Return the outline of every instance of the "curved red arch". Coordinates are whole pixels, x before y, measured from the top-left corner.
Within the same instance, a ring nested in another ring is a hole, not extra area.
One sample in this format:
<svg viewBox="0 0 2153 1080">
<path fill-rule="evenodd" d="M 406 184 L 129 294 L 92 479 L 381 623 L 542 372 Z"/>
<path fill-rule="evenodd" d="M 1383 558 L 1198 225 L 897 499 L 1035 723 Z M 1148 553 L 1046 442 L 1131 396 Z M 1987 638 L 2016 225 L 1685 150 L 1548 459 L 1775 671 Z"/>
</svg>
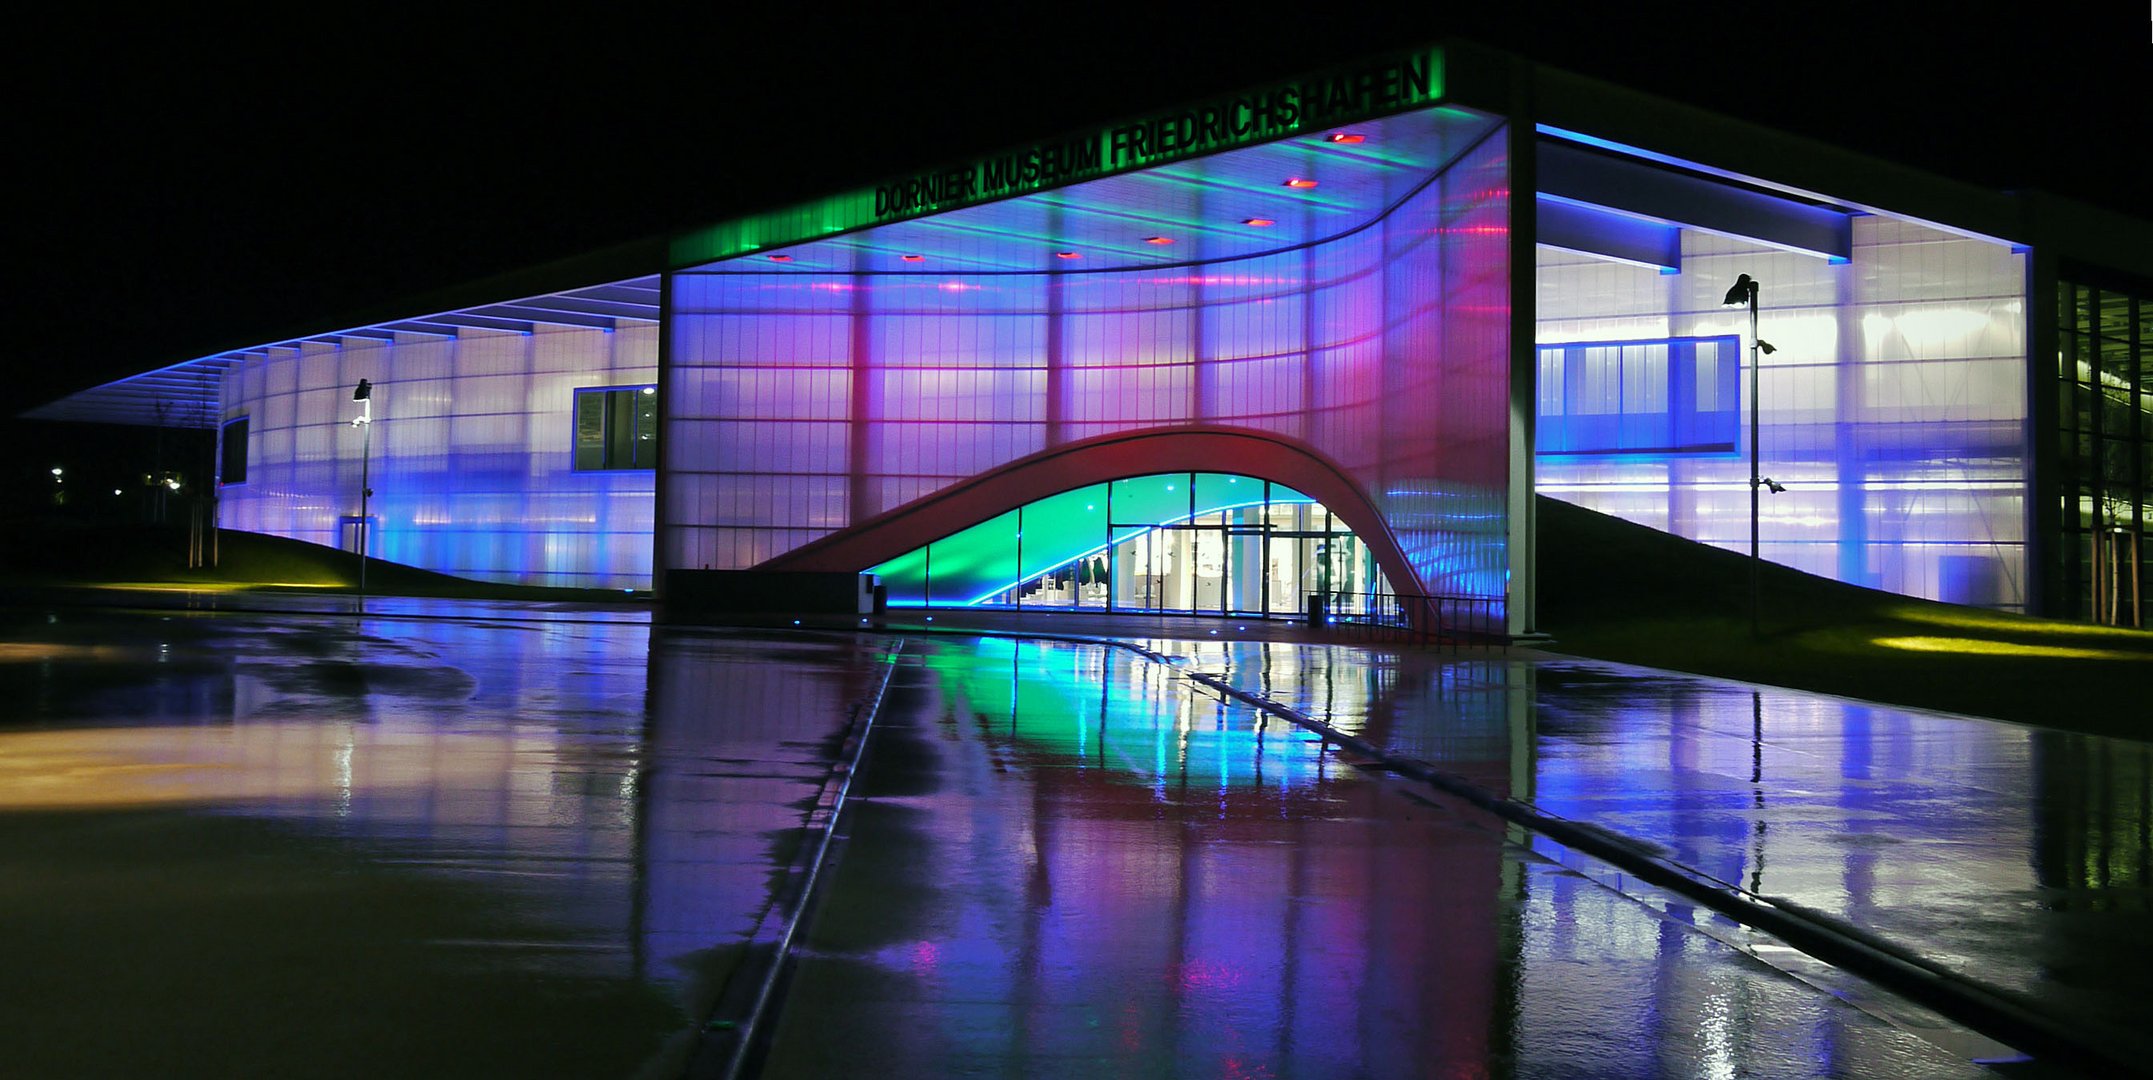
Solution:
<svg viewBox="0 0 2153 1080">
<path fill-rule="evenodd" d="M 1365 543 L 1393 587 L 1405 593 L 1426 593 L 1385 520 L 1353 480 L 1334 463 L 1301 443 L 1266 432 L 1226 427 L 1180 427 L 1169 429 L 1118 433 L 1061 446 L 1017 460 L 773 558 L 755 569 L 779 571 L 854 572 L 882 563 L 1039 498 L 1091 484 L 1135 476 L 1182 470 L 1233 473 L 1285 484 L 1320 501 Z"/>
</svg>

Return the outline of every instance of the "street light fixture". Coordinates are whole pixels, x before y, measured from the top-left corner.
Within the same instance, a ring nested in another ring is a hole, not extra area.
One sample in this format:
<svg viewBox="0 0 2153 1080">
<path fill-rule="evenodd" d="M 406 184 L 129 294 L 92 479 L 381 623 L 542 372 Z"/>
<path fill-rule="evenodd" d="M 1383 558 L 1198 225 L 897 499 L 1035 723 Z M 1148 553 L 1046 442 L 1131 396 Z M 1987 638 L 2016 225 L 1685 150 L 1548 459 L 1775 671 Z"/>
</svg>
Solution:
<svg viewBox="0 0 2153 1080">
<path fill-rule="evenodd" d="M 371 385 L 369 380 L 362 378 L 353 391 L 352 400 L 362 404 L 362 414 L 351 421 L 353 426 L 361 428 L 364 433 L 362 444 L 362 463 L 361 512 L 358 523 L 358 589 L 362 604 L 366 591 L 367 556 L 369 548 L 369 506 L 372 493 L 370 484 L 371 402 Z"/>
<path fill-rule="evenodd" d="M 1746 305 L 1749 312 L 1751 352 L 1751 379 L 1749 440 L 1751 452 L 1750 494 L 1751 620 L 1752 638 L 1762 637 L 1759 626 L 1761 603 L 1761 558 L 1759 548 L 1760 519 L 1759 488 L 1767 488 L 1776 495 L 1787 490 L 1783 484 L 1761 475 L 1760 412 L 1761 386 L 1761 355 L 1773 354 L 1777 350 L 1759 336 L 1759 282 L 1743 273 L 1723 297 L 1723 306 Z"/>
</svg>

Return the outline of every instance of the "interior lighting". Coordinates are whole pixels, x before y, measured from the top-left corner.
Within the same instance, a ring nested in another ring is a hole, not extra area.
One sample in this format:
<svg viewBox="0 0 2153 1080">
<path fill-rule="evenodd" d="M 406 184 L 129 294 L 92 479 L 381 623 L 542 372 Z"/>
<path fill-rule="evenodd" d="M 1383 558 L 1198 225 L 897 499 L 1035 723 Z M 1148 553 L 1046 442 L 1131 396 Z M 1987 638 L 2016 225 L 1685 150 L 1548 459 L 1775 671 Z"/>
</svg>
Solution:
<svg viewBox="0 0 2153 1080">
<path fill-rule="evenodd" d="M 1159 245 L 1169 245 L 1175 242 L 1173 238 L 1155 235 L 1144 238 L 1144 242 L 1148 244 Z"/>
<path fill-rule="evenodd" d="M 905 254 L 900 256 L 902 261 L 911 262 L 919 262 L 924 260 L 924 256 L 919 254 Z"/>
<path fill-rule="evenodd" d="M 1295 189 L 1311 189 L 1318 186 L 1318 182 L 1312 179 L 1296 177 L 1284 181 L 1283 186 Z"/>
<path fill-rule="evenodd" d="M 789 255 L 768 255 L 770 261 L 783 263 L 793 261 L 793 257 Z"/>
<path fill-rule="evenodd" d="M 1056 251 L 1055 257 L 1061 259 L 1076 259 L 1081 257 L 1081 253 L 1074 251 Z"/>
<path fill-rule="evenodd" d="M 1333 132 L 1327 136 L 1327 141 L 1334 144 L 1359 144 L 1365 142 L 1366 138 L 1365 134 L 1346 132 Z"/>
<path fill-rule="evenodd" d="M 1268 227 L 1276 224 L 1274 219 L 1258 217 L 1252 217 L 1242 220 L 1244 225 L 1255 227 Z"/>
</svg>

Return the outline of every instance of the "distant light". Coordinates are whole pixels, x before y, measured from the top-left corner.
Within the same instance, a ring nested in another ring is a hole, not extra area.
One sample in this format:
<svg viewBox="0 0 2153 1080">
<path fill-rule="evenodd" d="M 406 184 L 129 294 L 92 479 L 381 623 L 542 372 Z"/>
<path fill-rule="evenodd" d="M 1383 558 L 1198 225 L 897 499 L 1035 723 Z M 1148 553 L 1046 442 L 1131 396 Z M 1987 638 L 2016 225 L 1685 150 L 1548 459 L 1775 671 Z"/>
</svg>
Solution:
<svg viewBox="0 0 2153 1080">
<path fill-rule="evenodd" d="M 1215 635 L 1219 632 L 1215 629 L 1212 629 L 1208 632 L 1212 635 Z"/>
<path fill-rule="evenodd" d="M 793 261 L 793 257 L 789 255 L 768 255 L 770 261 L 783 263 Z"/>
<path fill-rule="evenodd" d="M 1255 227 L 1269 227 L 1276 223 L 1274 219 L 1259 217 L 1252 217 L 1242 220 L 1243 225 Z"/>
<path fill-rule="evenodd" d="M 656 391 L 654 387 L 646 387 L 642 389 L 641 393 L 646 396 L 655 395 Z"/>
<path fill-rule="evenodd" d="M 926 616 L 925 621 L 933 621 L 933 616 L 929 615 L 930 616 Z"/>
<path fill-rule="evenodd" d="M 51 475 L 57 479 L 58 478 L 62 477 L 64 469 L 60 467 L 53 467 L 50 471 Z"/>
<path fill-rule="evenodd" d="M 1175 242 L 1174 238 L 1158 235 L 1143 238 L 1144 243 L 1156 245 L 1169 245 Z"/>
<path fill-rule="evenodd" d="M 1054 256 L 1060 259 L 1076 259 L 1081 257 L 1080 253 L 1076 251 L 1057 251 Z"/>
<path fill-rule="evenodd" d="M 1284 186 L 1296 189 L 1309 189 L 1318 186 L 1317 180 L 1296 177 L 1284 180 Z"/>
<path fill-rule="evenodd" d="M 1359 144 L 1365 142 L 1366 138 L 1365 134 L 1346 132 L 1334 132 L 1327 136 L 1327 141 L 1334 144 Z"/>
<path fill-rule="evenodd" d="M 911 262 L 917 262 L 924 261 L 924 256 L 919 254 L 905 254 L 900 256 L 902 261 Z"/>
<path fill-rule="evenodd" d="M 113 491 L 113 495 L 118 496 L 123 493 L 121 489 L 115 488 Z"/>
<path fill-rule="evenodd" d="M 1086 511 L 1094 511 L 1096 507 L 1095 508 L 1095 504 L 1087 504 Z"/>
<path fill-rule="evenodd" d="M 797 619 L 792 620 L 792 625 L 796 626 L 801 625 L 801 620 Z"/>
<path fill-rule="evenodd" d="M 1170 492 L 1174 490 L 1174 486 L 1170 484 L 1165 486 L 1165 490 Z"/>
</svg>

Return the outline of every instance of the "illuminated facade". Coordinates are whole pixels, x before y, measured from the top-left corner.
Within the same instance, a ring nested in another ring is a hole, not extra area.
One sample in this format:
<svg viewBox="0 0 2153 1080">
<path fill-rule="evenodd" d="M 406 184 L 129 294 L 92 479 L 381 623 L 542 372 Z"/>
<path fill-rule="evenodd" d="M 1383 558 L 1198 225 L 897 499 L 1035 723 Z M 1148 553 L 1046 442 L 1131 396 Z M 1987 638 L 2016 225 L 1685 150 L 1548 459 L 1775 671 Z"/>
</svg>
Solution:
<svg viewBox="0 0 2153 1080">
<path fill-rule="evenodd" d="M 205 357 L 76 395 L 32 415 L 225 425 L 221 525 L 347 546 L 358 536 L 359 472 L 371 469 L 372 554 L 479 579 L 661 591 L 667 571 L 769 569 L 881 572 L 893 602 L 1268 614 L 1300 612 L 1308 593 L 1468 598 L 1503 631 L 1532 630 L 1534 491 L 1720 546 L 1747 548 L 1751 405 L 1760 423 L 1764 556 L 1826 577 L 1944 601 L 2132 622 L 2146 565 L 2149 302 L 2146 223 L 1962 187 L 1470 49 L 1421 49 L 1260 87 L 599 256 L 515 297 L 464 295 L 413 317 Z M 1739 273 L 1761 280 L 1761 336 L 1774 347 L 1752 379 L 1746 313 L 1719 302 Z M 347 392 L 362 377 L 376 388 L 370 461 Z"/>
</svg>

